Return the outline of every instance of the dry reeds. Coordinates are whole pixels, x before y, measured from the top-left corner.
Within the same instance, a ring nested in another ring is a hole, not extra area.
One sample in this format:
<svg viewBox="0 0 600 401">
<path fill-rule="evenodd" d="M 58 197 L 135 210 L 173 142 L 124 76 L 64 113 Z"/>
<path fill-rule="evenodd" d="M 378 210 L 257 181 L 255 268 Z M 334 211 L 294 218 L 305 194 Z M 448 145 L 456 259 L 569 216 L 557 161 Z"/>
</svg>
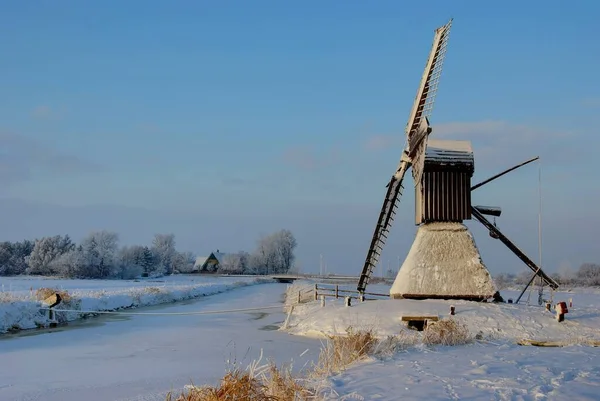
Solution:
<svg viewBox="0 0 600 401">
<path fill-rule="evenodd" d="M 327 375 L 340 371 L 353 362 L 372 353 L 377 344 L 377 340 L 372 330 L 364 330 L 356 331 L 351 327 L 346 330 L 346 336 L 329 336 L 327 341 L 321 350 L 317 363 L 314 368 L 315 373 L 319 375 Z"/>
<path fill-rule="evenodd" d="M 204 386 L 200 387 L 192 386 L 173 399 L 171 392 L 167 396 L 167 401 L 297 401 L 315 400 L 315 393 L 301 384 L 298 380 L 294 378 L 289 368 L 278 368 L 275 364 L 271 363 L 258 368 L 255 361 L 247 370 L 243 371 L 237 367 L 229 371 L 221 380 L 218 386 Z"/>
<path fill-rule="evenodd" d="M 445 318 L 436 322 L 429 322 L 423 332 L 423 343 L 427 345 L 441 345 L 450 346 L 467 344 L 473 342 L 473 338 L 468 329 L 464 324 L 454 319 Z"/>
<path fill-rule="evenodd" d="M 62 302 L 68 303 L 71 299 L 70 294 L 65 290 L 61 290 L 54 288 L 49 288 L 43 287 L 36 290 L 35 294 L 36 300 L 42 301 L 46 299 L 55 294 L 59 294 L 61 298 Z"/>
<path fill-rule="evenodd" d="M 437 322 L 431 322 L 423 332 L 402 332 L 382 340 L 378 340 L 373 329 L 354 330 L 351 326 L 346 330 L 346 334 L 341 336 L 331 335 L 323 345 L 317 362 L 308 373 L 309 380 L 305 382 L 293 375 L 291 369 L 279 368 L 271 363 L 259 368 L 256 361 L 245 371 L 236 368 L 229 371 L 223 378 L 218 386 L 191 387 L 174 399 L 169 393 L 167 401 L 291 401 L 325 400 L 321 393 L 309 385 L 318 380 L 341 371 L 354 362 L 369 356 L 381 357 L 391 355 L 398 351 L 422 342 L 427 345 L 458 345 L 470 343 L 473 339 L 465 325 L 453 319 L 443 319 Z"/>
</svg>

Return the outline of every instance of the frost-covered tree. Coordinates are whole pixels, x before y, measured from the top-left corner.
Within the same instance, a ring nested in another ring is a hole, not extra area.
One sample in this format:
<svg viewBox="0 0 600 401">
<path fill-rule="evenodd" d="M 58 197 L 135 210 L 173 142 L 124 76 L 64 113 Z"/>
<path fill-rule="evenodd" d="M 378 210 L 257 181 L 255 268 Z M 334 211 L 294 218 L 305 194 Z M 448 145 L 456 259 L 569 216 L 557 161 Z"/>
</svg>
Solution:
<svg viewBox="0 0 600 401">
<path fill-rule="evenodd" d="M 75 245 L 68 235 L 63 236 L 57 235 L 58 236 L 46 237 L 36 240 L 28 260 L 28 267 L 25 273 L 37 275 L 53 274 L 50 264 L 54 260 L 60 256 L 74 249 Z"/>
<path fill-rule="evenodd" d="M 82 246 L 79 246 L 74 249 L 61 255 L 50 263 L 51 268 L 55 273 L 65 277 L 74 278 L 86 278 L 93 277 L 93 273 L 88 263 L 88 260 Z"/>
<path fill-rule="evenodd" d="M 81 243 L 82 248 L 87 261 L 90 278 L 104 278 L 113 277 L 117 271 L 117 255 L 119 238 L 117 233 L 104 230 L 90 233 Z"/>
<path fill-rule="evenodd" d="M 494 281 L 496 286 L 499 290 L 505 289 L 510 286 L 514 284 L 517 277 L 515 274 L 504 273 L 500 273 L 494 277 Z M 523 276 L 523 279 L 526 279 L 527 276 Z M 529 277 L 527 280 L 531 279 Z"/>
<path fill-rule="evenodd" d="M 0 276 L 10 275 L 12 270 L 13 247 L 11 242 L 0 242 Z"/>
<path fill-rule="evenodd" d="M 193 269 L 195 261 L 195 256 L 190 252 L 176 252 L 172 260 L 172 266 L 173 272 L 182 273 L 191 273 Z"/>
<path fill-rule="evenodd" d="M 157 265 L 155 271 L 157 273 L 171 274 L 173 270 L 173 261 L 176 254 L 175 243 L 175 234 L 156 234 L 153 241 L 151 250 L 154 256 Z"/>
<path fill-rule="evenodd" d="M 120 249 L 117 255 L 118 274 L 120 278 L 127 279 L 138 277 L 144 273 L 148 273 L 151 269 L 153 264 L 151 252 L 146 246 L 134 245 L 132 246 L 125 246 Z"/>
<path fill-rule="evenodd" d="M 249 261 L 249 269 L 256 274 L 272 274 L 288 272 L 293 266 L 295 258 L 294 251 L 298 243 L 290 230 L 281 230 L 266 236 L 262 237 L 258 242 L 256 251 L 252 255 Z"/>
<path fill-rule="evenodd" d="M 219 266 L 219 272 L 225 274 L 240 274 L 244 273 L 245 268 L 244 261 L 244 255 L 241 253 L 233 253 L 224 255 L 222 260 Z"/>
<path fill-rule="evenodd" d="M 600 286 L 600 265 L 592 263 L 585 263 L 581 265 L 576 274 L 577 284 L 584 286 Z"/>
</svg>

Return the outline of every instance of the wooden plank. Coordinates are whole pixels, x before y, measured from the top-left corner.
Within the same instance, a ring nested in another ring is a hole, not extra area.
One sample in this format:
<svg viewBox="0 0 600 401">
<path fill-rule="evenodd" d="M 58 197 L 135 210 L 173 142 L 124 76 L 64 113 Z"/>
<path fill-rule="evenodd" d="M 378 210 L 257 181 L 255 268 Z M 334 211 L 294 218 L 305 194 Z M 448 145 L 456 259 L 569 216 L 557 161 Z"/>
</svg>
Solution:
<svg viewBox="0 0 600 401">
<path fill-rule="evenodd" d="M 595 347 L 600 347 L 600 340 L 593 340 L 578 342 L 574 342 L 570 343 L 566 341 L 561 341 L 539 340 L 525 339 L 517 340 L 517 344 L 523 346 L 551 347 L 562 347 L 572 345 L 585 345 Z"/>
<path fill-rule="evenodd" d="M 419 321 L 419 320 L 423 321 L 427 320 L 432 321 L 437 321 L 439 320 L 439 316 L 435 315 L 431 315 L 415 316 L 406 315 L 401 317 L 402 322 L 403 321 Z"/>
</svg>

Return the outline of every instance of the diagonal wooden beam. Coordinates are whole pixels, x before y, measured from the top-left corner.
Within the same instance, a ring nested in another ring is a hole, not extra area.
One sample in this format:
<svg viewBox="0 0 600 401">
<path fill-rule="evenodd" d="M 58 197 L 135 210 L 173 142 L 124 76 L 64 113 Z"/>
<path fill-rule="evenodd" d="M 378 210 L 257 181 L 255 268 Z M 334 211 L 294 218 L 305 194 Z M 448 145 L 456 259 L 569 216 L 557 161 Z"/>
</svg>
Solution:
<svg viewBox="0 0 600 401">
<path fill-rule="evenodd" d="M 501 241 L 538 276 L 549 286 L 554 289 L 558 288 L 559 285 L 551 278 L 539 267 L 523 252 L 511 241 L 496 227 L 489 221 L 473 206 L 471 210 L 473 216 L 489 230 L 496 234 L 499 240 Z"/>
</svg>

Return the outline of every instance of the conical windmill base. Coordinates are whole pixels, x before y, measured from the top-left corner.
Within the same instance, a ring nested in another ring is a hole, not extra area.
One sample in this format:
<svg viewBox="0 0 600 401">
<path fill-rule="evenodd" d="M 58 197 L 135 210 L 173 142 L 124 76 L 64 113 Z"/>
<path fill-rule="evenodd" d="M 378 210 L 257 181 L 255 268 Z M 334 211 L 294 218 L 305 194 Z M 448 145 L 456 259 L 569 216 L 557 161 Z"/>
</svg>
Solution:
<svg viewBox="0 0 600 401">
<path fill-rule="evenodd" d="M 409 253 L 399 271 L 390 292 L 391 298 L 424 299 L 431 298 L 446 299 L 483 300 L 493 298 L 497 292 L 491 276 L 483 262 L 472 235 L 463 223 L 437 222 L 424 224 L 419 227 L 414 241 Z"/>
</svg>

